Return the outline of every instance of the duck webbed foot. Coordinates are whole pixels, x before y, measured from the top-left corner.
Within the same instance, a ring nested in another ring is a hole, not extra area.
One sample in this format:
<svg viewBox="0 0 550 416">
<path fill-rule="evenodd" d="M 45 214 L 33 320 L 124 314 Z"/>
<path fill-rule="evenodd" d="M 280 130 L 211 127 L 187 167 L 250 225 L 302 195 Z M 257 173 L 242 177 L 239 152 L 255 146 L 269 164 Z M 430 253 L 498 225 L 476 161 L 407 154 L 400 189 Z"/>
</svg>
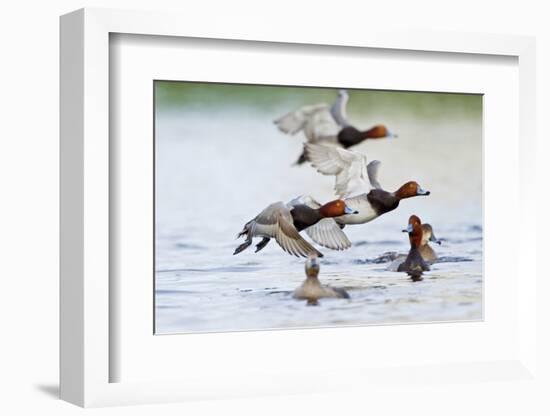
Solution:
<svg viewBox="0 0 550 416">
<path fill-rule="evenodd" d="M 261 250 L 269 243 L 270 239 L 271 238 L 264 237 L 256 246 L 255 254 Z"/>
<path fill-rule="evenodd" d="M 234 255 L 238 254 L 243 251 L 247 248 L 252 244 L 252 240 L 246 240 L 245 242 L 238 246 L 235 250 L 233 254 Z"/>
</svg>

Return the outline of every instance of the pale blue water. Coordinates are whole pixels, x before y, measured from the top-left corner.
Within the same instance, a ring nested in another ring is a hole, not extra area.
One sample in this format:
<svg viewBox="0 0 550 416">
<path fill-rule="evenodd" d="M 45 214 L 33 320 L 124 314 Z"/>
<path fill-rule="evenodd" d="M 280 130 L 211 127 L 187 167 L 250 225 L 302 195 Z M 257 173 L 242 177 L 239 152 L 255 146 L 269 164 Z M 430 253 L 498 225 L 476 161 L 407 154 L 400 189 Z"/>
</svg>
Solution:
<svg viewBox="0 0 550 416">
<path fill-rule="evenodd" d="M 366 153 L 369 159 L 381 159 L 380 182 L 385 189 L 393 190 L 411 178 L 433 193 L 429 197 L 404 200 L 398 209 L 364 225 L 347 227 L 345 231 L 354 244 L 350 250 L 339 252 L 323 249 L 320 278 L 323 283 L 346 288 L 352 299 L 328 299 L 313 307 L 292 298 L 291 293 L 304 279 L 304 260 L 287 255 L 273 241 L 261 252 L 255 255 L 253 247 L 236 256 L 231 255 L 241 240 L 234 240 L 243 225 L 270 203 L 307 193 L 322 201 L 334 199 L 332 191 L 333 179 L 316 173 L 310 166 L 291 167 L 300 152 L 302 136 L 285 136 L 273 126 L 272 119 L 288 109 L 284 107 L 260 111 L 250 107 L 223 106 L 194 111 L 176 107 L 158 114 L 156 124 L 156 333 L 169 333 L 419 322 L 477 320 L 482 318 L 482 248 L 481 127 L 480 118 L 465 117 L 428 119 L 405 113 L 384 117 L 383 113 L 352 120 L 363 127 L 382 121 L 399 134 L 399 139 L 365 143 L 354 149 Z M 387 264 L 373 262 L 383 253 L 393 251 L 407 253 L 408 237 L 401 231 L 412 213 L 433 225 L 435 234 L 445 242 L 434 248 L 443 261 L 435 264 L 422 282 L 411 282 L 405 274 L 385 271 Z"/>
</svg>

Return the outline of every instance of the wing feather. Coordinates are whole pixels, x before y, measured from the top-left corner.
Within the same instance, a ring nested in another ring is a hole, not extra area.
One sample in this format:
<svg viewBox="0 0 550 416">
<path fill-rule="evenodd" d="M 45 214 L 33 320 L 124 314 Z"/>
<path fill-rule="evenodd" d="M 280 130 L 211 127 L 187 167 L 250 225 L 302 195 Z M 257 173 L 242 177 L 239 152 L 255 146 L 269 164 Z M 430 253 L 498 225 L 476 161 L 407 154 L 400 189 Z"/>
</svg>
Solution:
<svg viewBox="0 0 550 416">
<path fill-rule="evenodd" d="M 369 180 L 367 169 L 367 161 L 366 156 L 358 152 L 346 150 L 338 147 L 306 143 L 305 148 L 306 156 L 313 166 L 322 174 L 335 176 L 335 184 L 334 188 L 337 195 L 341 197 L 346 197 L 356 193 L 368 193 L 372 187 Z"/>
<path fill-rule="evenodd" d="M 320 108 L 311 113 L 304 126 L 304 133 L 309 143 L 318 143 L 337 144 L 337 136 L 341 128 L 336 121 L 333 116 L 330 109 L 327 107 Z"/>
<path fill-rule="evenodd" d="M 315 112 L 324 109 L 328 109 L 328 104 L 319 104 L 315 105 L 305 106 L 297 110 L 288 113 L 273 121 L 282 133 L 294 135 L 303 129 L 307 122 L 312 116 Z"/>
<path fill-rule="evenodd" d="M 316 209 L 320 208 L 321 204 L 312 197 L 308 195 L 300 195 L 287 203 L 287 206 L 293 207 L 297 205 L 305 205 L 311 208 Z"/>
<path fill-rule="evenodd" d="M 324 218 L 316 224 L 305 229 L 308 236 L 316 243 L 324 247 L 335 250 L 344 250 L 351 247 L 351 242 L 343 231 L 333 218 Z"/>
<path fill-rule="evenodd" d="M 376 189 L 383 189 L 378 181 L 378 173 L 381 162 L 377 160 L 372 160 L 367 166 L 367 171 L 369 180 L 372 187 Z"/>
<path fill-rule="evenodd" d="M 323 255 L 304 239 L 300 235 L 292 223 L 284 215 L 280 215 L 276 229 L 275 238 L 277 242 L 283 250 L 298 257 L 307 257 L 311 255 L 322 257 Z"/>
<path fill-rule="evenodd" d="M 335 102 L 332 106 L 330 110 L 332 116 L 336 122 L 340 127 L 345 127 L 350 125 L 347 119 L 346 111 L 346 107 L 349 97 L 349 96 L 346 90 L 340 90 L 337 98 Z"/>
<path fill-rule="evenodd" d="M 295 228 L 290 210 L 288 206 L 282 202 L 277 202 L 270 205 L 259 214 L 255 219 L 252 225 L 251 231 L 252 235 L 257 235 L 275 238 L 276 241 L 283 250 L 292 255 L 306 257 L 310 255 L 315 255 L 322 257 L 323 255 L 304 239 Z"/>
</svg>

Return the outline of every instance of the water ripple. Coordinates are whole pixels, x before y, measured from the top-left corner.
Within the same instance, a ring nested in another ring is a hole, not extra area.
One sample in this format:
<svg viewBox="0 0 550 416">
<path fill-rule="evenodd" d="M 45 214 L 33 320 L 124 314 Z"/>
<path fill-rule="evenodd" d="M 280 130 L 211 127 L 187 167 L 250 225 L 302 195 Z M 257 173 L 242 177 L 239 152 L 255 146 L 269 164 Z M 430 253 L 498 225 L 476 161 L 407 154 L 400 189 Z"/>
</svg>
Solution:
<svg viewBox="0 0 550 416">
<path fill-rule="evenodd" d="M 225 272 L 233 273 L 238 272 L 251 272 L 260 270 L 263 267 L 251 266 L 242 266 L 236 265 L 234 266 L 213 267 L 205 268 L 187 268 L 165 269 L 161 269 L 157 270 L 157 273 L 170 273 L 183 272 L 202 273 Z"/>
</svg>

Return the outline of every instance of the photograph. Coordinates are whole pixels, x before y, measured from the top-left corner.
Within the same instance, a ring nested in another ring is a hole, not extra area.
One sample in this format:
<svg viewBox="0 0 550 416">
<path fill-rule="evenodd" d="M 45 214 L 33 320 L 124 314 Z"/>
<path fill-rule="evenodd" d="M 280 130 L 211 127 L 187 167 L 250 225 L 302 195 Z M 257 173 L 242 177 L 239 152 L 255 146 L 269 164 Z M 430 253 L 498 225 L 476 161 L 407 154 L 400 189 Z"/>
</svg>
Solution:
<svg viewBox="0 0 550 416">
<path fill-rule="evenodd" d="M 154 335 L 170 334 L 448 322 L 483 321 L 483 94 L 363 89 L 342 85 L 338 87 L 242 84 L 156 80 L 153 84 L 154 140 Z"/>
</svg>

